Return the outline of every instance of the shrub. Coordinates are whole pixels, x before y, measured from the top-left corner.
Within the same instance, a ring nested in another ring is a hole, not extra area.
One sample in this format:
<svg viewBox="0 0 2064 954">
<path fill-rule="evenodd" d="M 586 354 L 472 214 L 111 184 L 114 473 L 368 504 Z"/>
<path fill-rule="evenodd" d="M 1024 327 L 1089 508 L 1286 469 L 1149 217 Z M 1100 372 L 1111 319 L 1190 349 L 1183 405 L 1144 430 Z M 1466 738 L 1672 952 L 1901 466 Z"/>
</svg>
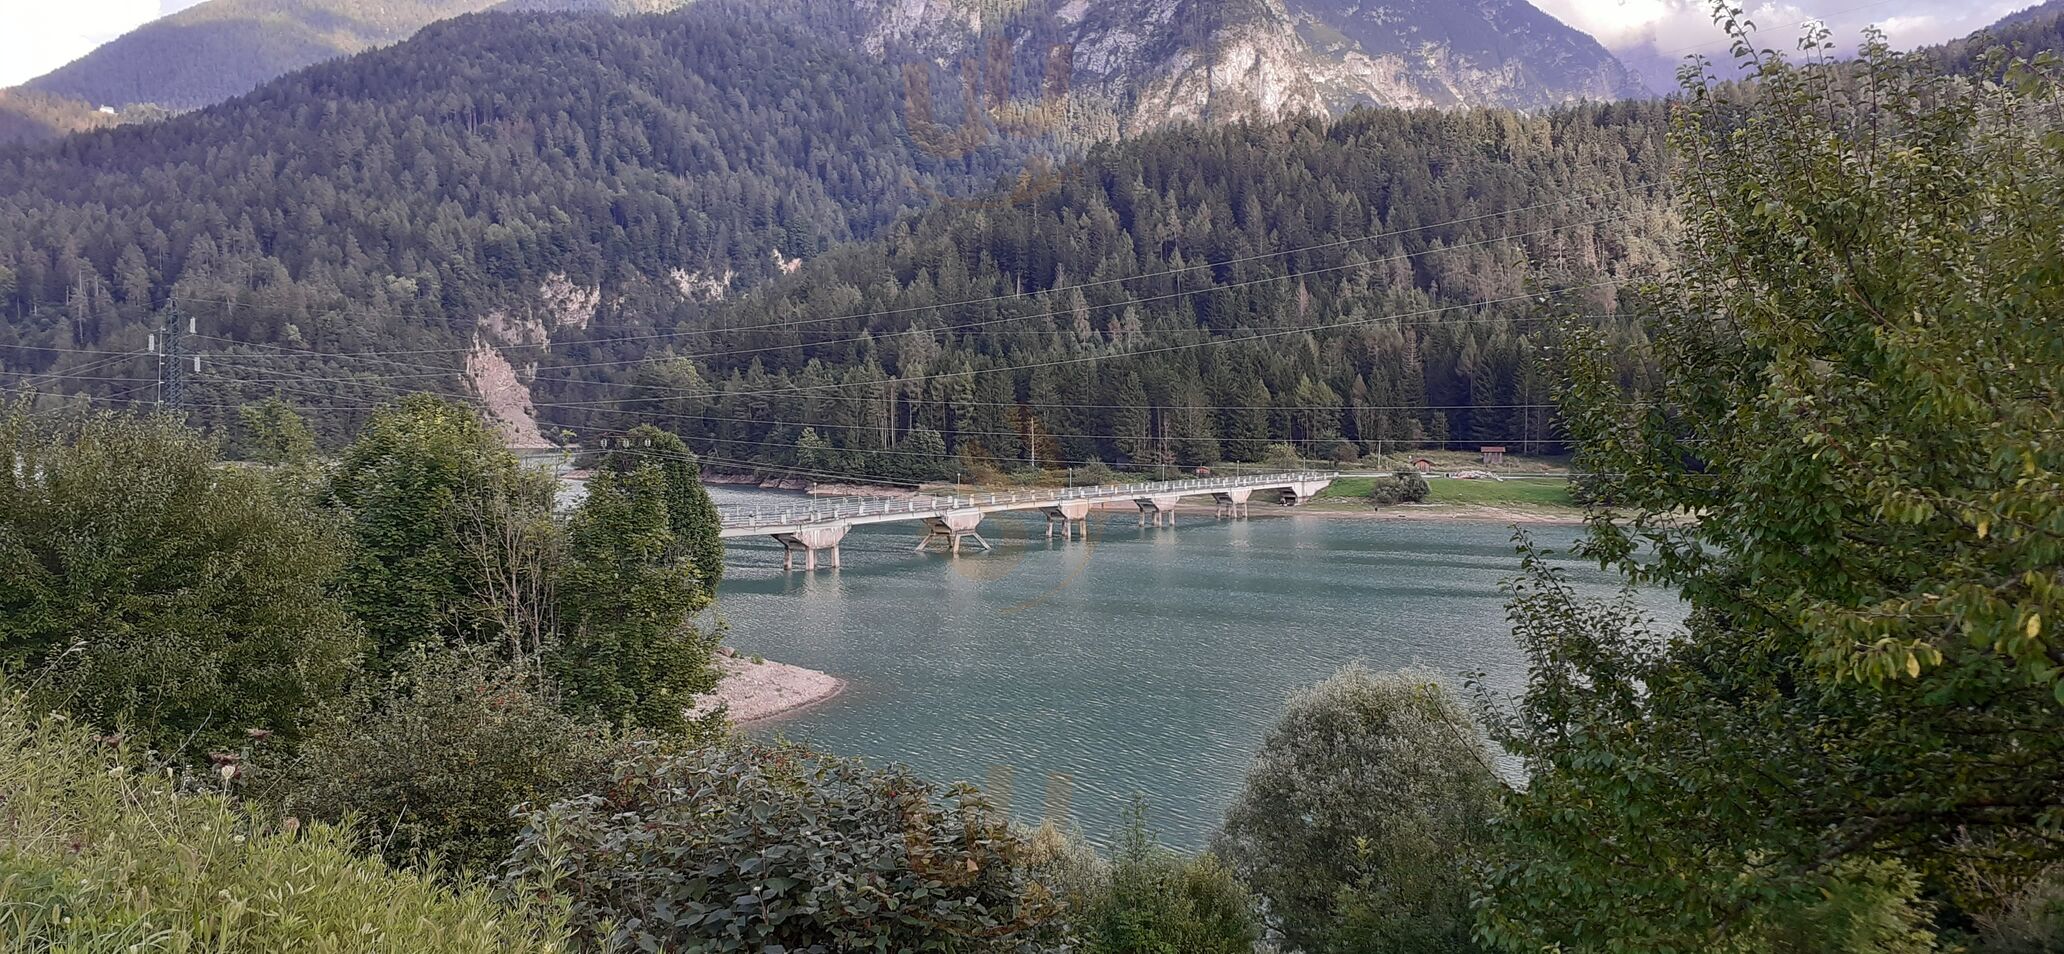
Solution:
<svg viewBox="0 0 2064 954">
<path fill-rule="evenodd" d="M 1982 940 L 1972 947 L 1977 954 L 2053 954 L 2064 949 L 2064 870 L 2058 870 L 2033 881 L 2014 892 L 1995 892 L 1992 896 L 2003 896 L 2006 902 L 1995 912 L 1982 915 L 1977 918 Z"/>
<path fill-rule="evenodd" d="M 940 792 L 899 769 L 882 770 L 789 745 L 738 741 L 680 755 L 646 752 L 621 763 L 600 791 L 530 812 L 508 875 L 528 892 L 568 903 L 576 934 L 589 945 L 640 950 L 961 951 L 1012 949 L 1037 942 L 1060 907 L 1052 891 L 1030 874 L 1028 845 L 969 787 Z"/>
<path fill-rule="evenodd" d="M 421 865 L 432 859 L 457 870 L 490 871 L 511 853 L 520 824 L 514 812 L 521 805 L 576 795 L 607 775 L 609 761 L 621 751 L 606 730 L 574 721 L 529 677 L 479 652 L 416 652 L 391 679 L 366 683 L 325 713 L 298 756 L 272 773 L 258 765 L 255 789 L 288 812 L 336 822 L 353 817 L 366 844 L 395 863 Z"/>
<path fill-rule="evenodd" d="M 240 742 L 251 727 L 272 730 L 289 742 L 312 703 L 337 691 L 356 659 L 361 637 L 342 604 L 328 593 L 345 561 L 343 541 L 323 521 L 274 488 L 263 474 L 221 466 L 207 439 L 167 417 L 96 414 L 67 425 L 47 425 L 22 412 L 0 411 L 0 669 L 33 672 L 39 700 L 99 724 L 120 727 L 149 744 L 184 746 L 190 754 Z"/>
<path fill-rule="evenodd" d="M 1266 903 L 1271 925 L 1293 947 L 1310 952 L 1353 951 L 1362 954 L 1428 954 L 1471 950 L 1471 860 L 1485 834 L 1501 789 L 1480 731 L 1460 704 L 1439 685 L 1405 675 L 1377 675 L 1352 666 L 1294 697 L 1266 737 L 1216 844 L 1220 853 Z"/>
<path fill-rule="evenodd" d="M 1071 484 L 1079 486 L 1091 486 L 1117 482 L 1117 473 L 1100 459 L 1092 457 L 1086 463 L 1074 469 L 1071 475 Z"/>
<path fill-rule="evenodd" d="M 1369 495 L 1370 503 L 1375 506 L 1388 506 L 1406 502 L 1423 502 L 1430 494 L 1430 488 L 1424 476 L 1414 470 L 1398 471 L 1388 478 L 1378 478 L 1373 481 Z"/>
<path fill-rule="evenodd" d="M 1190 858 L 1156 843 L 1145 828 L 1143 811 L 1136 807 L 1118 849 L 1079 918 L 1090 954 L 1249 954 L 1259 938 L 1259 920 L 1252 897 L 1224 863 L 1210 853 Z"/>
<path fill-rule="evenodd" d="M 1280 471 L 1295 471 L 1304 469 L 1305 463 L 1294 447 L 1285 443 L 1276 443 L 1268 446 L 1261 463 L 1268 469 Z"/>
<path fill-rule="evenodd" d="M 22 697 L 0 688 L 0 953 L 23 954 L 151 950 L 262 954 L 281 951 L 519 954 L 562 950 L 558 931 L 529 908 L 502 908 L 481 888 L 450 888 L 421 873 L 395 869 L 354 853 L 349 832 L 326 824 L 280 823 L 256 817 L 219 795 L 176 795 L 174 781 L 62 715 L 36 719 Z"/>
</svg>

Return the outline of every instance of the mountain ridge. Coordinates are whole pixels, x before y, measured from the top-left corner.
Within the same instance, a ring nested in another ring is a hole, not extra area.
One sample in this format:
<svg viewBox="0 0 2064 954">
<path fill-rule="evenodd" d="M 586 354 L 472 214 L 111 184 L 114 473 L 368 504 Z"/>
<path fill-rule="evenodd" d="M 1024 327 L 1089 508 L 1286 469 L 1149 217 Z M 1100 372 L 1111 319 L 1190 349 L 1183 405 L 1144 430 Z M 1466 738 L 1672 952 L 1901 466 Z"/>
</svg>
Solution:
<svg viewBox="0 0 2064 954">
<path fill-rule="evenodd" d="M 493 7 L 501 0 L 383 0 L 379 4 L 340 0 L 208 0 L 131 30 L 66 65 L 21 84 L 25 88 L 115 108 L 148 103 L 175 110 L 188 110 L 223 101 L 295 69 L 404 39 L 428 23 Z"/>
<path fill-rule="evenodd" d="M 1422 106 L 1497 105 L 1535 108 L 1583 98 L 1608 99 L 1641 94 L 1639 83 L 1600 45 L 1521 0 L 1462 0 L 1454 4 L 1401 0 L 1369 4 L 1335 0 L 814 0 L 806 18 L 858 40 L 873 55 L 930 62 L 950 75 L 966 60 L 986 58 L 1001 39 L 1015 58 L 1065 51 L 1083 103 L 1068 117 L 1085 135 L 1137 131 L 1167 121 L 1282 116 L 1297 112 L 1337 114 L 1355 105 Z M 678 8 L 685 0 L 404 0 L 374 4 L 349 0 L 210 0 L 132 30 L 66 66 L 24 83 L 21 89 L 75 101 L 71 128 L 98 125 L 81 117 L 103 106 L 119 109 L 146 103 L 180 112 L 221 101 L 298 68 L 404 39 L 423 26 L 456 15 L 490 10 L 639 14 Z"/>
</svg>

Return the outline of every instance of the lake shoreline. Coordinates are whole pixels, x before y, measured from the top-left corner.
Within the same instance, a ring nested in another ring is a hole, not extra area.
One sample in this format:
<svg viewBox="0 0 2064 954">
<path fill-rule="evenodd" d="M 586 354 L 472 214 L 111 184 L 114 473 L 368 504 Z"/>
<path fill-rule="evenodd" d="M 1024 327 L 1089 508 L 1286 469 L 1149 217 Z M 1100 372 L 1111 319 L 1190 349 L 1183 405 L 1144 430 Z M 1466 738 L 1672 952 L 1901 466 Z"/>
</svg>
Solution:
<svg viewBox="0 0 2064 954">
<path fill-rule="evenodd" d="M 729 721 L 740 726 L 763 723 L 798 714 L 829 701 L 843 693 L 849 684 L 846 680 L 814 669 L 741 655 L 726 647 L 715 659 L 721 675 L 717 687 L 688 710 L 689 718 L 701 716 L 720 706 L 725 707 Z"/>
<path fill-rule="evenodd" d="M 1331 508 L 1322 502 L 1293 510 L 1289 514 L 1305 514 L 1358 519 L 1426 521 L 1448 520 L 1510 524 L 1579 526 L 1585 524 L 1585 514 L 1581 510 L 1561 508 L 1504 507 L 1487 504 L 1459 504 L 1439 503 L 1390 505 L 1382 508 L 1355 509 Z"/>
<path fill-rule="evenodd" d="M 1278 508 L 1257 502 L 1254 515 L 1311 515 L 1352 519 L 1409 520 L 1447 520 L 1532 525 L 1583 525 L 1586 514 L 1577 508 L 1443 502 L 1392 505 L 1373 509 L 1347 498 L 1326 498 L 1295 508 Z M 822 496 L 904 499 L 927 493 L 987 493 L 984 489 L 927 488 L 923 490 L 856 483 L 810 483 L 798 480 L 765 480 L 740 474 L 707 474 L 704 482 L 715 485 L 741 486 Z M 1186 502 L 1178 505 L 1178 512 L 1210 511 L 1215 507 L 1210 503 Z M 1126 509 L 1122 503 L 1100 503 L 1094 509 Z"/>
</svg>

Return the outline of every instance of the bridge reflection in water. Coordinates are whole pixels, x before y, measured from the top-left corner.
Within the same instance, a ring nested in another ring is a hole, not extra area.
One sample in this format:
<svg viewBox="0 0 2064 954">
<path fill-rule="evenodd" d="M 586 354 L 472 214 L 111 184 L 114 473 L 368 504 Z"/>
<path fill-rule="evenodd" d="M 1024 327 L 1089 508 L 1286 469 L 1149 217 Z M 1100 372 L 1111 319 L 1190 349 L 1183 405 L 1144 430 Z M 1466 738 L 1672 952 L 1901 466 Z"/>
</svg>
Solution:
<svg viewBox="0 0 2064 954">
<path fill-rule="evenodd" d="M 1040 510 L 1047 515 L 1047 537 L 1060 530 L 1066 539 L 1073 540 L 1093 506 L 1129 502 L 1138 507 L 1141 525 L 1173 525 L 1174 509 L 1183 497 L 1210 495 L 1216 502 L 1218 519 L 1242 519 L 1254 494 L 1290 507 L 1309 501 L 1331 483 L 1331 473 L 1296 472 L 1063 488 L 1042 488 L 1000 493 L 960 495 L 923 495 L 901 499 L 835 498 L 793 507 L 732 506 L 719 508 L 722 538 L 769 535 L 784 546 L 784 568 L 794 570 L 796 554 L 803 554 L 805 570 L 816 570 L 820 553 L 827 553 L 830 567 L 840 566 L 840 544 L 852 526 L 896 522 L 920 523 L 927 531 L 915 548 L 922 551 L 936 541 L 945 551 L 957 554 L 969 538 L 985 550 L 990 547 L 977 530 L 987 513 Z"/>
</svg>

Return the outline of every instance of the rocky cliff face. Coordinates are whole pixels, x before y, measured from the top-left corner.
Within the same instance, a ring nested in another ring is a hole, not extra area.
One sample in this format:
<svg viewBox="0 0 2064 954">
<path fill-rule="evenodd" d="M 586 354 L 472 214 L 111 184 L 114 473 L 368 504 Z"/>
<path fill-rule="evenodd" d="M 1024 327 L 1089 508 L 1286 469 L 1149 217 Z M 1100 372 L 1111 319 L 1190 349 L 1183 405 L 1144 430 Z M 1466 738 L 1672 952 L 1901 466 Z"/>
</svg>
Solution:
<svg viewBox="0 0 2064 954">
<path fill-rule="evenodd" d="M 1645 94 L 1642 85 L 1599 43 L 1520 0 L 819 0 L 857 15 L 854 27 L 872 53 L 928 60 L 934 65 L 933 98 L 983 101 L 992 114 L 1060 116 L 1089 131 L 1133 132 L 1171 121 L 1334 113 L 1362 104 L 1408 107 L 1487 105 L 1538 108 L 1579 99 L 1605 100 Z"/>
</svg>

